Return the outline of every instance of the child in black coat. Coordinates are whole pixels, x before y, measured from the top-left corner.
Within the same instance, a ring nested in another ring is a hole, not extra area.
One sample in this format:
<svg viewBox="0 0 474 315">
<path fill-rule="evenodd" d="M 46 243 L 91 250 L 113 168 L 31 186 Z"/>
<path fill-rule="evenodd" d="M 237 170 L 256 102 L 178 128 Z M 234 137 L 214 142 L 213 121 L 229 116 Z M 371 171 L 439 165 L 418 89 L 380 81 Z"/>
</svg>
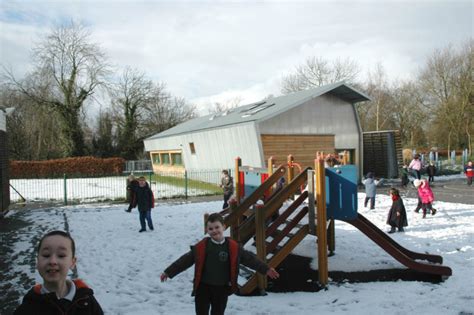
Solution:
<svg viewBox="0 0 474 315">
<path fill-rule="evenodd" d="M 392 187 L 389 192 L 392 199 L 392 205 L 389 211 L 387 219 L 387 224 L 391 226 L 391 230 L 387 233 L 394 233 L 397 227 L 399 232 L 403 232 L 404 230 L 403 228 L 408 225 L 406 211 L 398 190 Z"/>
<path fill-rule="evenodd" d="M 431 161 L 427 168 L 427 173 L 429 177 L 429 183 L 435 182 L 434 181 L 434 177 L 436 173 L 436 168 L 433 162 Z"/>
<path fill-rule="evenodd" d="M 96 315 L 102 315 L 103 312 L 98 302 L 94 297 L 93 292 L 84 282 L 78 279 L 70 280 L 67 277 L 68 271 L 74 267 L 76 262 L 74 241 L 68 233 L 61 231 L 52 231 L 43 236 L 39 243 L 37 261 L 37 269 L 43 280 L 43 284 L 36 284 L 24 297 L 21 305 L 15 310 L 14 315 L 29 315 L 33 314 L 38 315 L 73 314 Z"/>
</svg>

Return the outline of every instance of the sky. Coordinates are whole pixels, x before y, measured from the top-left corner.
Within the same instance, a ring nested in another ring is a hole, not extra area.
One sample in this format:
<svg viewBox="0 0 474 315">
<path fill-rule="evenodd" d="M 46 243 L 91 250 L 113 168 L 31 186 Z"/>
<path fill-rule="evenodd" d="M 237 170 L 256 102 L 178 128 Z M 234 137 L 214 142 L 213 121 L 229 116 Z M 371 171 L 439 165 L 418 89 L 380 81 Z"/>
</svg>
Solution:
<svg viewBox="0 0 474 315">
<path fill-rule="evenodd" d="M 473 1 L 452 0 L 448 1 L 236 1 L 173 1 L 131 0 L 19 1 L 1 0 L 0 5 L 0 65 L 11 68 L 19 78 L 31 69 L 31 51 L 35 44 L 55 27 L 73 20 L 82 23 L 90 29 L 93 39 L 106 53 L 117 75 L 127 66 L 143 71 L 152 80 L 165 83 L 169 92 L 194 104 L 201 113 L 213 102 L 225 102 L 238 97 L 244 104 L 260 100 L 269 95 L 280 95 L 281 79 L 309 57 L 316 56 L 330 60 L 350 58 L 360 64 L 362 81 L 379 63 L 383 66 L 389 78 L 393 80 L 413 78 L 431 53 L 450 44 L 456 46 L 473 37 Z"/>
</svg>

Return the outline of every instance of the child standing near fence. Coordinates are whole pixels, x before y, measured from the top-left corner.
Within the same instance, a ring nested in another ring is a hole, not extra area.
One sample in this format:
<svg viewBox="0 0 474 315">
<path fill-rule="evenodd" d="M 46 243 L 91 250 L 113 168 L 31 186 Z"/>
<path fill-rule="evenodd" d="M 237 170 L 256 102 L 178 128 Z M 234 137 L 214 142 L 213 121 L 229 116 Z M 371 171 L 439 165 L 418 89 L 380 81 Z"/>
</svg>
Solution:
<svg viewBox="0 0 474 315">
<path fill-rule="evenodd" d="M 409 183 L 408 175 L 408 166 L 405 164 L 404 164 L 401 170 L 401 184 L 403 188 L 406 188 L 408 183 Z"/>
<path fill-rule="evenodd" d="M 392 187 L 389 192 L 392 200 L 392 205 L 389 211 L 386 223 L 391 226 L 391 230 L 387 233 L 392 233 L 396 232 L 397 227 L 399 232 L 404 232 L 404 227 L 408 225 L 406 211 L 403 202 L 402 198 L 401 198 L 398 190 Z"/>
<path fill-rule="evenodd" d="M 76 262 L 74 241 L 70 235 L 63 231 L 52 231 L 43 236 L 39 243 L 37 255 L 37 269 L 43 280 L 43 284 L 36 284 L 24 297 L 21 305 L 15 310 L 14 315 L 29 315 L 33 314 L 44 315 L 67 314 L 84 314 L 101 315 L 103 312 L 92 291 L 84 282 L 78 279 L 73 280 L 67 279 L 68 271 L 75 267 Z"/>
<path fill-rule="evenodd" d="M 145 177 L 142 176 L 138 178 L 138 186 L 131 186 L 131 190 L 133 191 L 135 200 L 131 201 L 138 206 L 140 226 L 141 226 L 140 233 L 146 231 L 146 222 L 150 230 L 154 230 L 154 228 L 151 216 L 151 209 L 154 208 L 154 196 L 152 191 L 150 187 L 146 181 Z"/>
<path fill-rule="evenodd" d="M 246 250 L 234 240 L 224 237 L 225 226 L 223 217 L 218 213 L 214 213 L 209 216 L 206 223 L 206 230 L 210 237 L 205 238 L 193 246 L 189 252 L 185 254 L 173 263 L 161 274 L 160 278 L 162 282 L 173 277 L 195 264 L 195 269 L 194 282 L 192 295 L 195 296 L 195 306 L 196 314 L 209 314 L 209 308 L 211 308 L 211 314 L 224 314 L 226 307 L 228 296 L 238 290 L 237 283 L 239 264 L 242 264 L 274 279 L 279 277 L 278 273 L 260 260 L 252 253 Z"/>
<path fill-rule="evenodd" d="M 430 161 L 430 162 L 427 168 L 427 172 L 429 179 L 428 178 L 429 183 L 435 182 L 434 181 L 434 177 L 436 174 L 436 168 L 433 162 L 434 161 Z"/>
</svg>

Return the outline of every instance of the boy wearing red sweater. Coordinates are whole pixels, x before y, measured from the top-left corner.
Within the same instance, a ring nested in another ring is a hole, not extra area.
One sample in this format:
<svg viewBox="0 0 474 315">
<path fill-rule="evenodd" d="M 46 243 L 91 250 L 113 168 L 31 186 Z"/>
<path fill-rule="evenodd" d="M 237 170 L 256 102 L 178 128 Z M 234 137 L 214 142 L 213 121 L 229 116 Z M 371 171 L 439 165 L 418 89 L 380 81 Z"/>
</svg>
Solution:
<svg viewBox="0 0 474 315">
<path fill-rule="evenodd" d="M 279 277 L 278 272 L 261 261 L 252 253 L 244 249 L 235 241 L 230 238 L 224 237 L 225 226 L 223 217 L 218 213 L 214 213 L 208 217 L 206 225 L 207 233 L 211 236 L 205 238 L 193 246 L 191 246 L 191 250 L 173 263 L 161 274 L 160 278 L 162 282 L 175 276 L 195 264 L 195 275 L 192 295 L 195 296 L 195 310 L 198 315 L 209 313 L 211 307 L 211 314 L 224 314 L 228 298 L 227 297 L 238 290 L 237 283 L 238 271 L 240 263 L 274 279 Z"/>
</svg>

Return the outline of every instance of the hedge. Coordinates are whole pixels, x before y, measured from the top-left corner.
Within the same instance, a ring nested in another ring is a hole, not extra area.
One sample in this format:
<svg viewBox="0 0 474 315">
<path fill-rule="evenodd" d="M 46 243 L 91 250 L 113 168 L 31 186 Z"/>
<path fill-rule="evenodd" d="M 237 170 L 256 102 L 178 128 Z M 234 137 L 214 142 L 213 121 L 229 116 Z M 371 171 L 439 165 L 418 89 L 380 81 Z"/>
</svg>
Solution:
<svg viewBox="0 0 474 315">
<path fill-rule="evenodd" d="M 74 176 L 94 176 L 117 175 L 121 175 L 124 170 L 125 160 L 121 158 L 99 158 L 87 156 L 88 157 L 77 157 L 51 160 L 41 161 L 10 161 L 10 178 L 40 178 L 61 177 L 65 174 L 71 177 Z"/>
</svg>

